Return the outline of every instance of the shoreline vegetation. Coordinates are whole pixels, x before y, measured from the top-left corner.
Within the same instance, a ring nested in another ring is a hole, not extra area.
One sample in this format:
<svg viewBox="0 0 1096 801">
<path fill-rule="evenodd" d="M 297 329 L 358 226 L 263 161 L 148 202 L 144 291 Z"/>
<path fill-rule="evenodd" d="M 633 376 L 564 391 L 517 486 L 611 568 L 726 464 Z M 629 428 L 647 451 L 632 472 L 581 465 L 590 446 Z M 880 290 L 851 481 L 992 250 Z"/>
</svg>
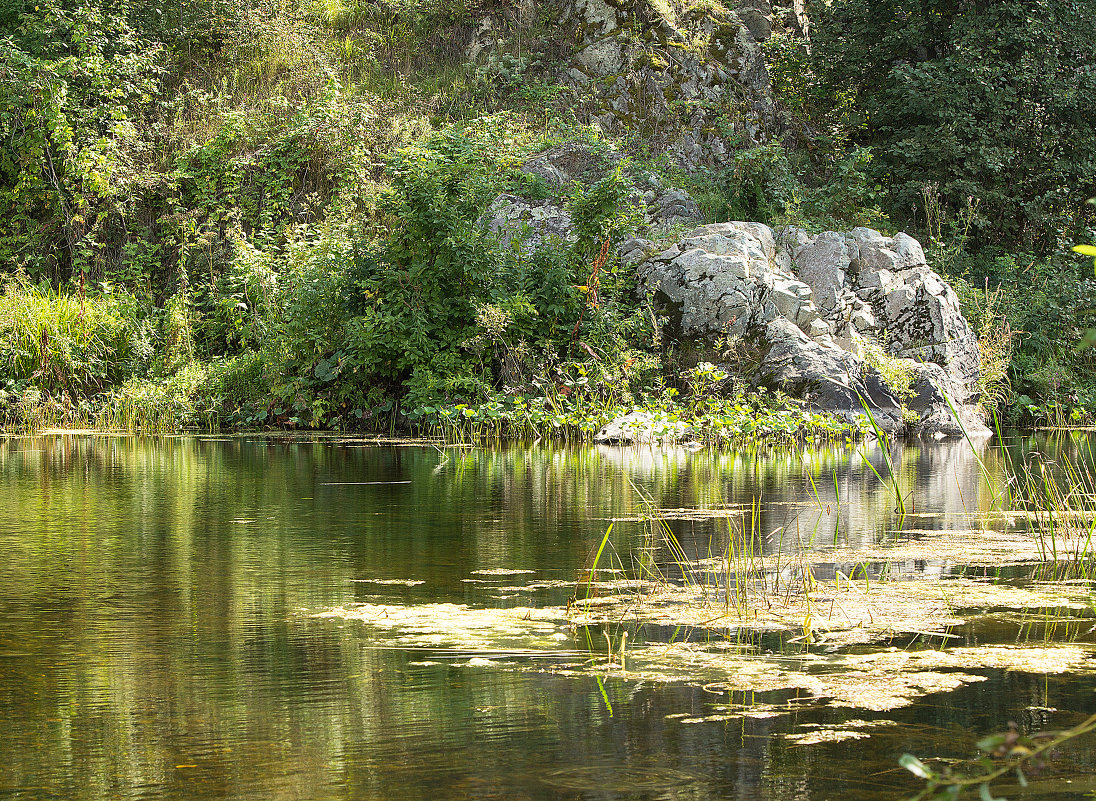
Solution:
<svg viewBox="0 0 1096 801">
<path fill-rule="evenodd" d="M 818 232 L 862 225 L 918 236 L 932 266 L 954 286 L 982 345 L 983 403 L 1007 424 L 1091 424 L 1096 406 L 1095 349 L 1076 345 L 1095 329 L 1092 273 L 1066 246 L 1091 239 L 1093 126 L 1083 104 L 1093 77 L 1073 65 L 1091 62 L 1090 12 L 1060 3 L 1038 13 L 1010 0 L 983 17 L 959 3 L 911 25 L 904 5 L 847 0 L 810 8 L 810 26 L 776 15 L 747 30 L 730 7 L 634 3 L 604 37 L 671 102 L 599 93 L 628 84 L 623 75 L 574 78 L 596 30 L 572 4 L 389 3 L 189 0 L 170 16 L 142 0 L 44 0 L 0 11 L 0 142 L 0 411 L 3 429 L 86 426 L 149 432 L 270 427 L 358 432 L 429 431 L 451 439 L 504 435 L 582 440 L 615 414 L 641 409 L 696 428 L 696 439 L 730 443 L 757 437 L 844 437 L 850 433 L 776 395 L 747 392 L 754 343 L 722 339 L 706 354 L 666 337 L 667 326 L 614 248 L 636 234 L 656 245 L 679 231 L 652 232 L 649 196 L 672 195 L 703 223 L 745 220 Z M 563 209 L 573 232 L 538 250 L 484 229 L 485 213 L 502 194 Z M 557 184 L 522 166 L 554 147 L 577 155 L 573 179 Z M 682 90 L 742 55 L 755 67 L 711 89 L 720 100 L 691 98 Z M 985 95 L 982 69 L 1014 78 L 1014 93 Z M 754 42 L 745 56 L 703 39 L 721 31 Z M 930 54 L 914 80 L 899 69 L 909 52 Z M 985 46 L 1003 30 L 1021 44 L 1007 51 Z M 693 22 L 713 15 L 727 23 L 705 34 Z M 606 102 L 630 109 L 608 123 Z M 729 375 L 717 380 L 700 368 L 712 364 Z"/>
<path fill-rule="evenodd" d="M 282 350 L 286 343 L 203 362 L 194 357 L 189 324 L 169 316 L 163 319 L 128 296 L 81 297 L 32 286 L 24 280 L 9 282 L 0 296 L 0 360 L 8 369 L 0 391 L 0 431 L 72 428 L 159 434 L 187 431 L 330 431 L 345 434 L 414 435 L 453 443 L 503 439 L 589 442 L 609 421 L 632 412 L 645 414 L 651 439 L 724 445 L 757 441 L 836 440 L 857 438 L 871 428 L 810 411 L 802 402 L 778 392 L 746 389 L 736 378 L 707 362 L 680 373 L 681 389 L 666 384 L 656 358 L 645 370 L 652 389 L 644 392 L 600 361 L 557 364 L 518 388 L 481 386 L 474 393 L 482 402 L 443 402 L 445 397 L 429 396 L 430 403 L 390 397 L 356 385 L 346 353 L 336 353 L 308 366 L 308 377 L 325 392 L 306 391 L 290 376 Z M 272 383 L 292 379 L 271 398 Z"/>
</svg>

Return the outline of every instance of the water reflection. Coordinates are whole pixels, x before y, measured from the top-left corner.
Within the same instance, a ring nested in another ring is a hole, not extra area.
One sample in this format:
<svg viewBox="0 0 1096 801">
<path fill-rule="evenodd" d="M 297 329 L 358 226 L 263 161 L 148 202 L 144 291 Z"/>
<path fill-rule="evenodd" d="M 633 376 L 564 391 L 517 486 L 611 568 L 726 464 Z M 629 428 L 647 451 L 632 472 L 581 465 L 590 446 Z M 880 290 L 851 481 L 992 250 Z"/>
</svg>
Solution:
<svg viewBox="0 0 1096 801">
<path fill-rule="evenodd" d="M 903 531 L 964 529 L 989 500 L 981 470 L 965 443 L 894 445 L 888 457 L 912 512 L 899 524 L 887 464 L 878 446 L 735 452 L 602 448 L 438 449 L 430 446 L 376 447 L 290 440 L 71 436 L 0 439 L 0 716 L 0 797 L 21 799 L 726 798 L 888 797 L 912 786 L 891 770 L 898 752 L 965 753 L 954 731 L 998 729 L 1028 708 L 1090 709 L 1094 683 L 995 673 L 990 681 L 896 715 L 903 725 L 855 742 L 803 746 L 781 736 L 806 723 L 837 724 L 850 718 L 846 709 L 695 724 L 681 724 L 681 713 L 702 716 L 727 699 L 692 687 L 642 685 L 614 675 L 603 682 L 473 665 L 426 649 L 379 648 L 356 625 L 307 617 L 307 612 L 356 602 L 501 604 L 498 579 L 474 571 L 521 569 L 549 585 L 537 602 L 562 603 L 611 519 L 618 520 L 620 550 L 640 541 L 646 526 L 635 518 L 648 500 L 661 509 L 736 510 L 757 500 L 766 549 L 793 548 L 790 536 L 819 548 L 878 543 Z M 729 518 L 673 520 L 684 545 L 698 552 L 728 532 Z M 1018 454 L 1037 447 L 1067 454 L 1087 445 L 1072 440 L 1016 443 Z M 990 448 L 982 456 L 991 474 L 1000 475 L 1002 455 Z M 1090 753 L 1076 749 L 1070 757 L 1088 766 Z M 770 693 L 765 703 L 795 700 Z"/>
</svg>

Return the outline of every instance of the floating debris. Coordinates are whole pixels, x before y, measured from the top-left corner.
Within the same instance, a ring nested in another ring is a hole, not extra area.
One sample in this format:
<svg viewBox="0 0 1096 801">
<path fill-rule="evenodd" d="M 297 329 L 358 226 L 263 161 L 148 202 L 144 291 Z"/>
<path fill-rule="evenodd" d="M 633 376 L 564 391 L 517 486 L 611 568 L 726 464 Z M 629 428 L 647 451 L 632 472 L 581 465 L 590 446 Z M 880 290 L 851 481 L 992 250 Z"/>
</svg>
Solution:
<svg viewBox="0 0 1096 801">
<path fill-rule="evenodd" d="M 835 743 L 857 739 L 865 739 L 871 736 L 869 729 L 897 725 L 897 721 L 887 720 L 868 721 L 855 719 L 836 725 L 808 724 L 801 724 L 800 728 L 809 729 L 809 731 L 782 734 L 783 738 L 797 745 L 814 745 L 824 743 Z"/>
<path fill-rule="evenodd" d="M 435 647 L 460 648 L 466 652 L 502 649 L 515 644 L 525 649 L 538 645 L 547 650 L 555 650 L 559 641 L 552 637 L 566 624 L 565 610 L 518 607 L 506 609 L 479 609 L 451 603 L 429 603 L 419 605 L 365 604 L 328 609 L 311 615 L 316 618 L 334 618 L 361 622 L 377 633 L 384 633 L 383 644 L 405 647 Z"/>
<path fill-rule="evenodd" d="M 391 481 L 373 481 L 351 482 L 321 482 L 319 486 L 356 486 L 379 485 L 396 485 L 411 484 L 411 480 L 395 480 Z"/>
<path fill-rule="evenodd" d="M 404 586 L 408 587 L 417 586 L 427 583 L 423 580 L 403 579 L 381 579 L 372 578 L 368 579 L 351 579 L 351 583 L 362 583 L 389 586 Z"/>
<path fill-rule="evenodd" d="M 493 568 L 489 569 L 480 569 L 471 571 L 471 575 L 498 576 L 507 576 L 525 574 L 534 574 L 536 570 L 526 569 Z"/>
<path fill-rule="evenodd" d="M 938 633 L 965 620 L 955 608 L 1087 608 L 1086 587 L 1077 584 L 1020 586 L 959 579 L 876 582 L 868 592 L 851 582 L 768 598 L 768 607 L 757 603 L 745 614 L 717 608 L 696 588 L 666 588 L 644 597 L 613 595 L 594 598 L 571 607 L 488 609 L 445 603 L 413 605 L 365 604 L 326 609 L 311 616 L 361 622 L 380 647 L 447 649 L 465 659 L 460 665 L 581 676 L 613 674 L 637 681 L 687 683 L 714 693 L 796 691 L 796 698 L 781 704 L 711 706 L 709 713 L 684 715 L 678 721 L 689 724 L 778 716 L 812 704 L 883 712 L 907 706 L 926 695 L 951 691 L 986 679 L 990 670 L 1045 674 L 1096 673 L 1096 645 L 1081 643 L 1045 643 L 911 649 L 899 649 L 886 644 L 900 633 Z M 626 610 L 633 625 L 650 621 L 705 631 L 707 642 L 631 643 L 615 664 L 598 639 L 580 633 L 582 626 L 618 624 Z M 792 632 L 806 630 L 794 652 L 776 653 L 747 649 L 718 635 L 751 628 Z M 802 745 L 858 738 L 863 735 L 850 724 L 790 738 Z M 569 639 L 585 650 L 561 648 Z M 810 646 L 810 642 L 825 642 L 827 651 Z M 971 612 L 970 619 L 985 617 L 985 612 Z"/>
</svg>

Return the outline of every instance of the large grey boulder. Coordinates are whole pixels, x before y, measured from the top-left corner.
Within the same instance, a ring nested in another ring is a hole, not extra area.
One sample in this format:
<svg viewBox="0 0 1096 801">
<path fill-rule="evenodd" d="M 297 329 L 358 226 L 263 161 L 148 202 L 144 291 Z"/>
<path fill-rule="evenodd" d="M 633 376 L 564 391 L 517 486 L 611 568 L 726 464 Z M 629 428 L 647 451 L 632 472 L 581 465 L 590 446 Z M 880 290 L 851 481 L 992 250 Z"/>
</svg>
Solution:
<svg viewBox="0 0 1096 801">
<path fill-rule="evenodd" d="M 505 247 L 520 247 L 523 252 L 528 254 L 560 241 L 573 239 L 573 224 L 570 214 L 562 206 L 547 200 L 533 201 L 509 194 L 502 194 L 496 198 L 488 208 L 480 222 L 492 233 L 496 234 Z"/>
<path fill-rule="evenodd" d="M 522 171 L 543 178 L 552 188 L 561 188 L 574 181 L 594 182 L 604 167 L 604 159 L 599 157 L 590 147 L 580 142 L 567 142 L 531 157 L 522 166 Z"/>
<path fill-rule="evenodd" d="M 731 222 L 697 228 L 663 251 L 646 258 L 638 267 L 642 288 L 671 320 L 667 330 L 673 338 L 704 341 L 718 338 L 750 342 L 761 357 L 750 378 L 807 400 L 814 408 L 854 419 L 862 416 L 865 403 L 882 429 L 892 432 L 911 430 L 931 434 L 989 433 L 977 406 L 976 388 L 980 370 L 977 338 L 961 314 L 955 292 L 927 266 L 921 245 L 904 234 L 889 238 L 867 228 L 813 235 L 791 228 L 778 234 L 758 223 Z M 888 386 L 883 377 L 886 371 L 907 376 L 910 387 Z"/>
</svg>

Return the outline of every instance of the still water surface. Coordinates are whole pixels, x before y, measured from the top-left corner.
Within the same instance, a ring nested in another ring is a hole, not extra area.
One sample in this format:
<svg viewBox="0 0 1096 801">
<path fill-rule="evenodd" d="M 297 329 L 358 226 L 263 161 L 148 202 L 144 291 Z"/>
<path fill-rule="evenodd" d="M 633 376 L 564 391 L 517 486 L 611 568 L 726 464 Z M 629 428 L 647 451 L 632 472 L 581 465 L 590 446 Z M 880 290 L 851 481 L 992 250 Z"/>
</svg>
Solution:
<svg viewBox="0 0 1096 801">
<path fill-rule="evenodd" d="M 495 653 L 406 646 L 355 621 L 312 617 L 326 609 L 356 604 L 454 603 L 486 608 L 562 605 L 613 518 L 620 552 L 643 535 L 636 516 L 648 498 L 663 509 L 695 509 L 760 499 L 764 530 L 794 526 L 801 541 L 871 543 L 893 535 L 895 498 L 854 452 L 841 447 L 783 454 L 512 447 L 468 450 L 250 438 L 141 438 L 71 434 L 0 441 L 0 799 L 776 799 L 899 798 L 917 788 L 895 765 L 901 752 L 967 758 L 975 740 L 1014 721 L 1026 728 L 1066 727 L 1096 710 L 1096 677 L 984 671 L 988 680 L 884 714 L 803 702 L 793 692 L 757 694 L 757 702 L 790 702 L 785 715 L 685 724 L 728 698 L 699 687 L 641 682 L 622 675 L 563 677 L 537 668 L 556 655 L 509 656 L 519 671 L 494 662 Z M 892 456 L 896 472 L 916 503 L 917 527 L 961 528 L 989 499 L 969 447 L 953 444 L 897 446 Z M 1061 763 L 1028 797 L 1078 799 L 1095 790 L 1092 748 L 1082 743 L 1067 748 Z M 786 736 L 856 718 L 893 720 L 861 739 L 807 745 Z M 1014 626 L 984 621 L 958 632 L 966 643 L 1011 642 L 1025 635 Z M 704 548 L 715 522 L 683 519 L 672 523 L 685 548 Z M 580 633 L 562 631 L 558 656 L 587 647 Z M 961 567 L 943 562 L 893 566 L 944 574 Z M 1016 451 L 1077 446 L 1018 441 Z M 886 466 L 876 451 L 867 455 L 881 472 Z"/>
</svg>

